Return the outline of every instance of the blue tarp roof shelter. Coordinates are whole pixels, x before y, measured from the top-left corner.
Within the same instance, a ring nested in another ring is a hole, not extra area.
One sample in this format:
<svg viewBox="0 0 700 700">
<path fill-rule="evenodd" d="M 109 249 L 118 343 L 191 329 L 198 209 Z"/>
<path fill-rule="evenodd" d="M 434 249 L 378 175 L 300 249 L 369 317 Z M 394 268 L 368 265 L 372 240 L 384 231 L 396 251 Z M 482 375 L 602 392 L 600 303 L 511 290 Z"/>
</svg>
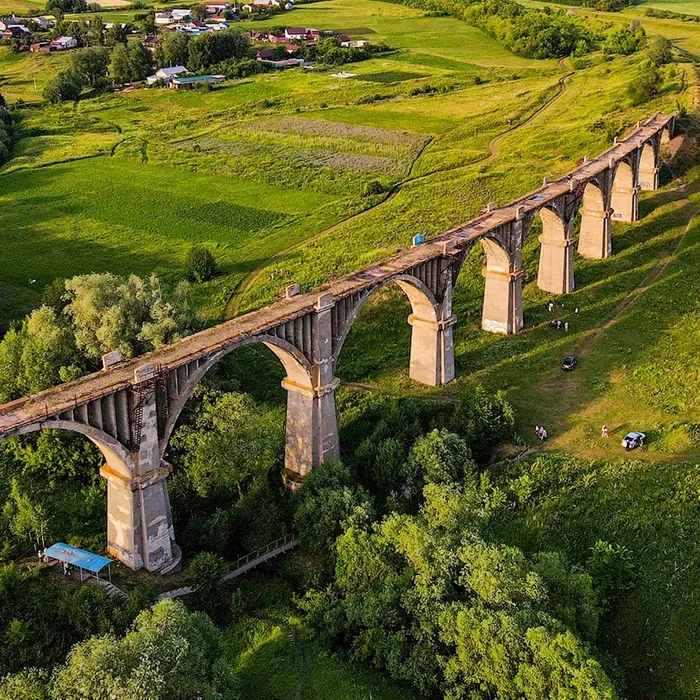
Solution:
<svg viewBox="0 0 700 700">
<path fill-rule="evenodd" d="M 102 556 L 69 545 L 61 542 L 57 542 L 44 550 L 44 556 L 64 562 L 96 575 L 106 566 L 111 564 L 115 560 Z"/>
</svg>

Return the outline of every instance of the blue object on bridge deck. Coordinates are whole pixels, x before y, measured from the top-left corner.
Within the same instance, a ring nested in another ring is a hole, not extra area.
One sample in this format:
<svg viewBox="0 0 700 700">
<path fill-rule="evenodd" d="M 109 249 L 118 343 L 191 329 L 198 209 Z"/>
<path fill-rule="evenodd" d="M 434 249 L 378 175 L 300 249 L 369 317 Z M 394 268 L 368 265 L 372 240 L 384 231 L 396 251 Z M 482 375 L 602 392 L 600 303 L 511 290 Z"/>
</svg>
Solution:
<svg viewBox="0 0 700 700">
<path fill-rule="evenodd" d="M 97 574 L 106 566 L 112 563 L 115 560 L 102 556 L 69 545 L 61 542 L 59 542 L 44 550 L 44 556 L 53 559 L 65 562 L 78 568 L 92 573 Z"/>
<path fill-rule="evenodd" d="M 425 239 L 423 234 L 418 234 L 413 237 L 413 246 L 419 245 L 423 243 Z"/>
</svg>

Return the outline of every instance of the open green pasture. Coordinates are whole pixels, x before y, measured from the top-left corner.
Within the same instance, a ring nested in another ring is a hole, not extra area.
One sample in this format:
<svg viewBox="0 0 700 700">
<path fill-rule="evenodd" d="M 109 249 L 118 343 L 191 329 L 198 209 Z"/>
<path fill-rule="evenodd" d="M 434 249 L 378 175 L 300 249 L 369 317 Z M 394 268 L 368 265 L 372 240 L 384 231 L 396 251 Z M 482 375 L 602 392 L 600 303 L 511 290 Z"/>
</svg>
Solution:
<svg viewBox="0 0 700 700">
<path fill-rule="evenodd" d="M 230 294 L 231 286 L 270 252 L 302 236 L 306 226 L 318 226 L 333 218 L 334 197 L 311 190 L 286 190 L 240 180 L 224 179 L 175 168 L 104 156 L 39 168 L 20 170 L 3 175 L 1 195 L 2 243 L 7 254 L 3 256 L 1 318 L 4 325 L 17 316 L 18 309 L 31 309 L 43 287 L 55 277 L 110 270 L 122 274 L 134 273 L 147 275 L 156 270 L 175 280 L 182 276 L 186 250 L 194 243 L 207 243 L 214 251 L 225 275 L 209 290 L 214 296 Z"/>
<path fill-rule="evenodd" d="M 52 76 L 57 72 L 67 66 L 68 56 L 64 53 L 43 54 L 26 52 L 18 53 L 13 53 L 9 46 L 0 46 L 0 91 L 8 102 L 15 102 L 19 100 L 26 102 L 41 102 L 43 89 Z"/>
<path fill-rule="evenodd" d="M 616 25 L 627 25 L 633 19 L 638 19 L 641 23 L 648 35 L 659 35 L 668 38 L 675 47 L 686 53 L 694 60 L 700 59 L 700 26 L 695 22 L 689 22 L 673 19 L 662 19 L 646 16 L 646 8 L 652 7 L 696 15 L 700 13 L 700 9 L 697 4 L 691 0 L 685 3 L 686 10 L 674 9 L 674 0 L 652 0 L 648 3 L 641 1 L 621 12 L 600 12 L 585 8 L 575 7 L 576 16 L 585 17 L 588 22 L 603 32 Z M 518 0 L 524 5 L 531 7 L 550 7 L 554 9 L 571 8 L 539 0 Z M 688 12 L 689 8 L 693 8 L 693 12 Z"/>
<path fill-rule="evenodd" d="M 644 9 L 648 7 L 660 10 L 664 10 L 683 14 L 700 16 L 700 7 L 696 1 L 692 0 L 636 0 L 635 5 Z"/>
<path fill-rule="evenodd" d="M 228 657 L 238 680 L 241 700 L 255 700 L 262 698 L 273 700 L 294 700 L 300 697 L 311 700 L 413 700 L 416 696 L 410 689 L 390 680 L 384 675 L 365 665 L 356 663 L 328 653 L 314 641 L 310 632 L 292 609 L 289 591 L 286 584 L 257 575 L 244 583 L 243 592 L 246 598 L 259 601 L 260 608 L 237 620 L 225 630 Z"/>
<path fill-rule="evenodd" d="M 556 78 L 525 79 L 512 84 L 476 86 L 462 93 L 461 120 L 434 138 L 414 164 L 411 176 L 391 199 L 362 216 L 351 219 L 273 264 L 308 289 L 407 247 L 415 234 L 436 235 L 476 215 L 489 202 L 504 203 L 538 185 L 542 177 L 563 174 L 585 155 L 601 152 L 611 143 L 611 133 L 621 132 L 652 112 L 675 109 L 681 76 L 669 80 L 669 94 L 641 108 L 628 108 L 624 91 L 635 72 L 637 59 L 627 58 L 593 66 L 568 78 L 565 90 L 559 95 Z M 448 95 L 421 101 L 379 105 L 370 110 L 358 111 L 357 121 L 365 124 L 384 111 L 407 111 L 421 120 L 429 109 L 433 115 L 454 120 L 460 108 L 460 97 Z M 241 309 L 255 307 L 280 291 L 263 275 L 242 301 Z M 327 112 L 328 116 L 347 119 L 350 108 Z M 496 105 L 491 112 L 486 105 Z"/>
<path fill-rule="evenodd" d="M 362 38 L 375 42 L 383 41 L 393 48 L 410 49 L 412 54 L 418 58 L 414 65 L 419 65 L 422 58 L 437 67 L 440 59 L 446 60 L 450 70 L 454 70 L 453 63 L 475 64 L 488 67 L 504 66 L 511 68 L 541 67 L 555 62 L 537 61 L 516 57 L 497 42 L 476 29 L 454 18 L 426 16 L 423 11 L 392 3 L 377 2 L 373 0 L 328 0 L 300 6 L 284 16 L 284 23 L 321 29 L 331 29 L 351 34 L 355 38 Z M 280 18 L 275 18 L 255 23 L 256 27 L 280 25 Z"/>
</svg>

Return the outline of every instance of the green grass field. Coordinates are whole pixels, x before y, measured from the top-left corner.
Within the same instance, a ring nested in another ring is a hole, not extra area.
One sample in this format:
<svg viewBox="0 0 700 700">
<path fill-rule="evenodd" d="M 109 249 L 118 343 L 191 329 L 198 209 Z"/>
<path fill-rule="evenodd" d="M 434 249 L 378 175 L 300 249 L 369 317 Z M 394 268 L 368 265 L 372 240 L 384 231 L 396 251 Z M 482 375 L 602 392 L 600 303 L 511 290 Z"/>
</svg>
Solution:
<svg viewBox="0 0 700 700">
<path fill-rule="evenodd" d="M 636 460 L 614 459 L 587 461 L 565 456 L 546 456 L 511 465 L 496 477 L 508 492 L 515 516 L 495 524 L 495 535 L 532 551 L 541 551 L 550 548 L 564 551 L 575 562 L 584 563 L 598 538 L 624 546 L 631 552 L 637 571 L 637 580 L 633 589 L 603 621 L 599 645 L 617 660 L 624 673 L 623 698 L 697 698 L 700 694 L 700 679 L 697 672 L 700 655 L 696 632 L 700 623 L 698 596 L 700 581 L 696 565 L 700 530 L 700 514 L 697 503 L 700 475 L 697 463 L 652 463 Z"/>
<path fill-rule="evenodd" d="M 642 8 L 650 7 L 655 9 L 668 11 L 690 15 L 700 16 L 700 8 L 697 3 L 692 0 L 637 0 L 635 5 Z"/>
</svg>

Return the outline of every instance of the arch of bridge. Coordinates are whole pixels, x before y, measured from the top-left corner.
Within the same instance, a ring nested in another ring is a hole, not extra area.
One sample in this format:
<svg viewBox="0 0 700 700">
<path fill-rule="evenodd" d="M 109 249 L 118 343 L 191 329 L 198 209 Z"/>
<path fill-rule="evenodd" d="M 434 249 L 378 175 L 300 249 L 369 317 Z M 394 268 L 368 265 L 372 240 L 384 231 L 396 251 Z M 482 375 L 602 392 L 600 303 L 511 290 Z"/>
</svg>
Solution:
<svg viewBox="0 0 700 700">
<path fill-rule="evenodd" d="M 169 405 L 167 418 L 162 442 L 164 451 L 179 417 L 194 389 L 214 366 L 227 355 L 240 348 L 253 345 L 264 345 L 279 359 L 286 373 L 287 379 L 298 386 L 309 390 L 313 390 L 313 377 L 311 364 L 302 351 L 284 339 L 262 333 L 234 344 L 212 355 L 189 377 L 183 390 L 180 391 L 176 399 Z"/>
<path fill-rule="evenodd" d="M 101 452 L 106 462 L 112 469 L 129 478 L 135 474 L 136 468 L 129 449 L 115 438 L 105 432 L 87 424 L 72 421 L 57 419 L 53 419 L 24 426 L 13 433 L 13 437 L 42 430 L 55 429 L 79 433 L 91 440 Z"/>
<path fill-rule="evenodd" d="M 354 323 L 368 300 L 379 290 L 391 284 L 396 284 L 404 293 L 411 305 L 413 315 L 423 320 L 436 322 L 438 318 L 439 303 L 431 290 L 417 277 L 407 274 L 399 274 L 369 288 L 359 301 L 354 306 L 352 312 L 345 322 L 336 341 L 333 359 L 336 367 L 339 361 L 344 343 Z"/>
</svg>

